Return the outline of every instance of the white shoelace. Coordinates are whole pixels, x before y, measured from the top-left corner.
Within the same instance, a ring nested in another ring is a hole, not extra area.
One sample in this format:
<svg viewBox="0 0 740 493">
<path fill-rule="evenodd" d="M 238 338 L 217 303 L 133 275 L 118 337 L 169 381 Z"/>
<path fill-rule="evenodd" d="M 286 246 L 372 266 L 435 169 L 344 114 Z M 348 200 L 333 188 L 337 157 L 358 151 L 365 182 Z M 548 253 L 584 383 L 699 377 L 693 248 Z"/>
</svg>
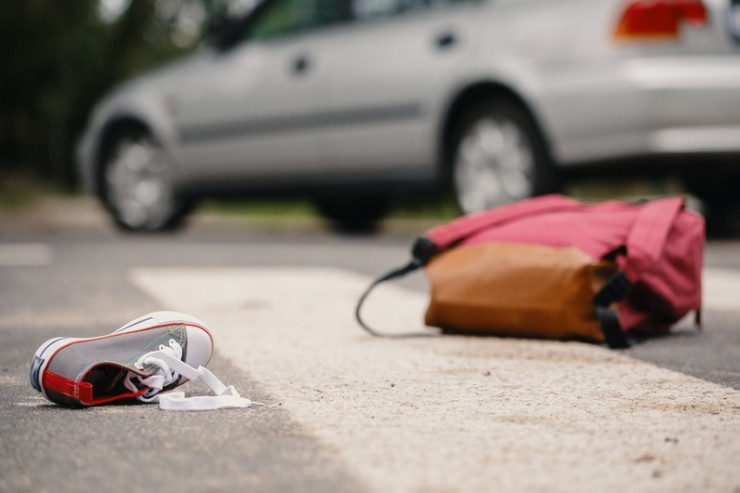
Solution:
<svg viewBox="0 0 740 493">
<path fill-rule="evenodd" d="M 145 354 L 135 362 L 134 366 L 148 376 L 144 377 L 130 370 L 124 381 L 124 386 L 133 392 L 137 392 L 141 388 L 132 380 L 136 379 L 142 385 L 150 387 L 145 393 L 137 398 L 144 402 L 158 402 L 161 410 L 210 410 L 230 407 L 243 408 L 259 404 L 240 396 L 233 386 L 226 386 L 211 372 L 204 367 L 200 366 L 196 369 L 182 361 L 182 350 L 180 346 L 174 339 L 169 339 L 168 346 L 160 345 L 158 350 Z M 160 394 L 163 388 L 175 382 L 181 376 L 193 381 L 199 380 L 211 389 L 215 395 L 186 397 L 184 392 L 169 392 Z"/>
</svg>

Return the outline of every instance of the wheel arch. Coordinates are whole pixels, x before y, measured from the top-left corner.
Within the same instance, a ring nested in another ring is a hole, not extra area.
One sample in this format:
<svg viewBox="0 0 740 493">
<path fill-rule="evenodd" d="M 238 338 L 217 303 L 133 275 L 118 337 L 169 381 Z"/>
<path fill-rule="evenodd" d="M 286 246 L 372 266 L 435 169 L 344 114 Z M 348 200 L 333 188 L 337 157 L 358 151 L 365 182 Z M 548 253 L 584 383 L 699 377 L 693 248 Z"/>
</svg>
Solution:
<svg viewBox="0 0 740 493">
<path fill-rule="evenodd" d="M 553 156 L 548 135 L 543 126 L 543 122 L 534 109 L 520 93 L 503 83 L 492 80 L 483 80 L 470 83 L 459 89 L 449 101 L 443 114 L 438 130 L 438 147 L 437 152 L 441 175 L 445 177 L 450 168 L 454 141 L 454 133 L 456 125 L 467 109 L 481 101 L 493 99 L 506 99 L 514 102 L 523 109 L 540 135 L 544 144 L 550 160 L 553 161 Z"/>
</svg>

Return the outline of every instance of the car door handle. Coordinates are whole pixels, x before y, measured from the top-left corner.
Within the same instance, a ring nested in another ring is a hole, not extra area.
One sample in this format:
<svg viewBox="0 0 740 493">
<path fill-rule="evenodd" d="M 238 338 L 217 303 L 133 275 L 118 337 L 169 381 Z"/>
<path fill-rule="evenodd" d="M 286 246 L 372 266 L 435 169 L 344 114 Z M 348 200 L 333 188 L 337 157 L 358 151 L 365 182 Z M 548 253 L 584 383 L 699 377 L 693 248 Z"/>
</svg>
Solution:
<svg viewBox="0 0 740 493">
<path fill-rule="evenodd" d="M 292 70 L 293 74 L 297 76 L 304 75 L 310 69 L 311 65 L 310 58 L 306 55 L 298 55 L 293 59 L 292 64 Z"/>
<path fill-rule="evenodd" d="M 444 50 L 449 49 L 453 47 L 457 44 L 458 40 L 457 34 L 451 31 L 447 31 L 442 33 L 437 36 L 435 42 L 436 48 L 440 50 Z"/>
</svg>

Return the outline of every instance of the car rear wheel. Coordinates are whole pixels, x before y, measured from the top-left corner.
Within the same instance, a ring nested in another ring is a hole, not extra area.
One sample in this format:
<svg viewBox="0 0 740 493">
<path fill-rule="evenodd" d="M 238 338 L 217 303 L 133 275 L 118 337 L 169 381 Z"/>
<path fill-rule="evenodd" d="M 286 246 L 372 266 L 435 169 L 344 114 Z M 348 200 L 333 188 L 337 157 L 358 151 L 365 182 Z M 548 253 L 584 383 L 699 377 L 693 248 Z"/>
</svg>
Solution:
<svg viewBox="0 0 740 493">
<path fill-rule="evenodd" d="M 147 131 L 134 126 L 121 129 L 115 132 L 109 141 L 104 157 L 102 190 L 104 202 L 114 219 L 117 226 L 127 231 L 144 232 L 152 232 L 172 230 L 182 225 L 183 219 L 192 207 L 177 195 L 173 187 L 174 179 L 172 165 L 163 149 Z"/>
<path fill-rule="evenodd" d="M 740 196 L 737 192 L 740 187 L 740 173 L 731 165 L 715 169 L 709 168 L 692 168 L 686 171 L 684 177 L 687 190 L 703 202 L 703 212 L 706 219 L 707 234 L 713 237 L 734 237 L 740 235 Z"/>
<path fill-rule="evenodd" d="M 460 210 L 464 213 L 470 213 L 528 198 L 532 196 L 555 191 L 557 187 L 557 177 L 549 158 L 543 138 L 529 115 L 520 105 L 508 100 L 490 100 L 473 107 L 460 118 L 453 136 L 452 157 L 450 177 L 453 192 Z"/>
</svg>

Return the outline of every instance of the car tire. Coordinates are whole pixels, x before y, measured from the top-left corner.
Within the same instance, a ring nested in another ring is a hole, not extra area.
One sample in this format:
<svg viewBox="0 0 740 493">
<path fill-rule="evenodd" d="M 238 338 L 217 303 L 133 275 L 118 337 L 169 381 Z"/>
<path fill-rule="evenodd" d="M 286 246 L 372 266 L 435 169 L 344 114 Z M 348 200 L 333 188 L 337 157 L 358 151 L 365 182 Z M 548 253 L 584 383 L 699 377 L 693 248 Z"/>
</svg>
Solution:
<svg viewBox="0 0 740 493">
<path fill-rule="evenodd" d="M 462 114 L 453 130 L 451 161 L 448 168 L 451 187 L 459 209 L 467 214 L 525 199 L 533 196 L 558 191 L 559 178 L 550 159 L 544 138 L 530 115 L 520 104 L 508 99 L 492 99 L 476 104 Z"/>
<path fill-rule="evenodd" d="M 160 232 L 176 230 L 183 225 L 185 216 L 192 210 L 194 204 L 179 197 L 174 187 L 173 166 L 164 150 L 149 132 L 137 125 L 127 125 L 115 129 L 107 140 L 103 155 L 100 181 L 101 197 L 106 207 L 111 214 L 117 227 L 122 230 L 132 232 Z"/>
<path fill-rule="evenodd" d="M 382 218 L 386 216 L 390 208 L 390 200 L 386 197 L 378 196 L 358 197 L 324 197 L 316 199 L 315 203 L 319 213 L 325 218 L 331 221 L 336 230 L 349 233 L 362 233 L 374 231 Z"/>
<path fill-rule="evenodd" d="M 740 237 L 740 205 L 720 205 L 703 203 L 702 210 L 706 223 L 706 233 L 709 238 L 736 238 Z"/>
<path fill-rule="evenodd" d="M 740 194 L 737 193 L 740 186 L 740 172 L 733 169 L 711 167 L 713 168 L 693 169 L 684 172 L 684 179 L 687 190 L 704 202 L 716 206 L 740 206 Z"/>
<path fill-rule="evenodd" d="M 712 169 L 703 169 L 692 169 L 684 173 L 685 186 L 689 192 L 701 200 L 702 204 L 702 211 L 705 217 L 707 233 L 709 237 L 740 237 L 740 196 L 737 192 L 740 188 L 740 172 L 728 168 Z"/>
</svg>

